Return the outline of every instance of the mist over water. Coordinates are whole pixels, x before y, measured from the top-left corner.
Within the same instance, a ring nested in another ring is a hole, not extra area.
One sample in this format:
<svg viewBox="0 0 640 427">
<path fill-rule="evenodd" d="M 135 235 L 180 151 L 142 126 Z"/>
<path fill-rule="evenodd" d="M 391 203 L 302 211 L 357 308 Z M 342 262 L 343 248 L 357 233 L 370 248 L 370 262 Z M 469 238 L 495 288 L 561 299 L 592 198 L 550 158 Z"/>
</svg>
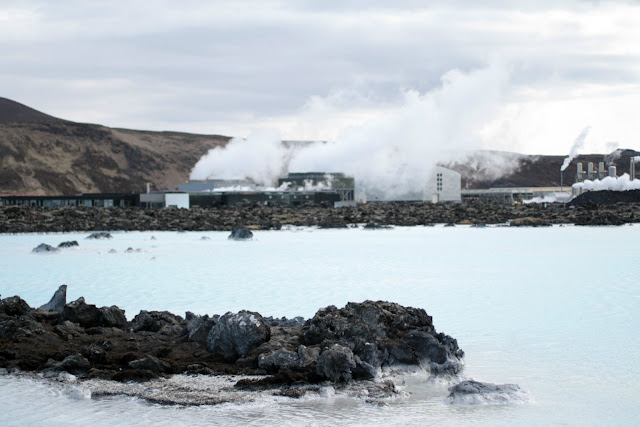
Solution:
<svg viewBox="0 0 640 427">
<path fill-rule="evenodd" d="M 190 179 L 249 179 L 267 187 L 275 185 L 277 178 L 289 172 L 343 172 L 356 178 L 356 184 L 362 191 L 379 193 L 388 198 L 409 193 L 421 193 L 436 163 L 446 163 L 457 160 L 471 152 L 483 148 L 482 130 L 495 116 L 499 108 L 503 90 L 509 78 L 509 69 L 498 61 L 489 67 L 467 73 L 453 69 L 442 76 L 440 86 L 423 94 L 411 90 L 403 92 L 403 105 L 392 113 L 378 117 L 359 126 L 348 128 L 335 141 L 321 142 L 299 146 L 295 144 L 282 145 L 279 131 L 257 130 L 246 138 L 233 138 L 226 147 L 213 148 L 197 162 L 190 175 Z M 504 162 L 497 153 L 491 169 L 499 173 Z"/>
</svg>

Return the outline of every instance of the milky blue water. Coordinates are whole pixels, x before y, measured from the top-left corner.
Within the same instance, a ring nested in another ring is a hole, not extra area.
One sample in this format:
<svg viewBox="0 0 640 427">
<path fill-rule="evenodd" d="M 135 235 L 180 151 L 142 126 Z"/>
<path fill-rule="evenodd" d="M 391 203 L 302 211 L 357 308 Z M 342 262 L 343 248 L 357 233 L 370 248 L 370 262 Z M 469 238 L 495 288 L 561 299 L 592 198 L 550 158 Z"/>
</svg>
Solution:
<svg viewBox="0 0 640 427">
<path fill-rule="evenodd" d="M 189 408 L 164 407 L 126 398 L 75 399 L 39 381 L 0 375 L 0 425 L 150 424 L 363 425 L 374 423 L 389 425 L 637 425 L 640 419 L 640 248 L 640 226 L 591 228 L 573 227 L 533 228 L 438 226 L 376 230 L 330 230 L 298 229 L 256 232 L 253 242 L 228 241 L 226 232 L 192 233 L 154 232 L 113 233 L 112 241 L 85 240 L 87 233 L 0 235 L 0 294 L 4 297 L 20 294 L 32 307 L 46 303 L 60 284 L 68 284 L 68 301 L 81 296 L 99 306 L 115 304 L 125 309 L 129 320 L 141 309 L 214 314 L 247 309 L 269 316 L 311 316 L 320 308 L 332 304 L 340 307 L 350 301 L 387 300 L 425 309 L 433 318 L 436 329 L 455 337 L 466 353 L 465 375 L 480 381 L 517 384 L 529 391 L 534 401 L 524 405 L 466 406 L 445 404 L 446 385 L 425 384 L 423 377 L 405 378 L 410 397 L 376 405 L 345 398 L 257 401 L 252 404 Z M 54 245 L 67 240 L 78 240 L 81 247 L 53 255 L 30 254 L 30 250 L 42 242 Z M 129 247 L 140 252 L 125 253 Z"/>
</svg>

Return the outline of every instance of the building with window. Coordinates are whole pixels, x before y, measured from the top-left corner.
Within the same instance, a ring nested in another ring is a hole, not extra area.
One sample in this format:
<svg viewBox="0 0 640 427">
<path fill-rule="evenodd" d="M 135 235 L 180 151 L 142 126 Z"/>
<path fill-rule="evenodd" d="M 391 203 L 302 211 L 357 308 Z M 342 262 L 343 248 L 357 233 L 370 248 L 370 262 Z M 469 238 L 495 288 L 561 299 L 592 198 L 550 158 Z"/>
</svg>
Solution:
<svg viewBox="0 0 640 427">
<path fill-rule="evenodd" d="M 460 173 L 454 171 L 446 168 L 437 166 L 434 170 L 424 189 L 423 197 L 423 201 L 430 201 L 434 203 L 443 202 L 461 202 L 461 177 Z"/>
</svg>

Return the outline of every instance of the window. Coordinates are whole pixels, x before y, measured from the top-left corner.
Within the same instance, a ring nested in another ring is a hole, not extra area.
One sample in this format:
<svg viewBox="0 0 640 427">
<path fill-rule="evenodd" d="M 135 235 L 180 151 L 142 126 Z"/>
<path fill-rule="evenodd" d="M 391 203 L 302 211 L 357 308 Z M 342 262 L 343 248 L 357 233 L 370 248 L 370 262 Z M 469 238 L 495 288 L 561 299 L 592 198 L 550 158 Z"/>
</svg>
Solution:
<svg viewBox="0 0 640 427">
<path fill-rule="evenodd" d="M 442 191 L 443 187 L 443 174 L 441 173 L 437 173 L 436 178 L 436 184 L 437 190 L 438 192 Z"/>
</svg>

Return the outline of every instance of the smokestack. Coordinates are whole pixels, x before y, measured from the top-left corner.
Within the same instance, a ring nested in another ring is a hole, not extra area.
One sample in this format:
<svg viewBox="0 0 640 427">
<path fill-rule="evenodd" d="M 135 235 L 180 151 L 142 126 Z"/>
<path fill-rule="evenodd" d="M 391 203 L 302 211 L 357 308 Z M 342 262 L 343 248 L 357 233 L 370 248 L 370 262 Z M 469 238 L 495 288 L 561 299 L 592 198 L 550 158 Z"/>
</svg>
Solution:
<svg viewBox="0 0 640 427">
<path fill-rule="evenodd" d="M 576 182 L 583 182 L 584 178 L 583 165 L 582 163 L 577 163 Z"/>
<path fill-rule="evenodd" d="M 146 186 L 146 193 L 149 194 L 150 192 L 150 183 L 147 183 Z"/>
<path fill-rule="evenodd" d="M 632 157 L 630 160 L 630 180 L 634 180 L 635 178 L 635 158 Z"/>
<path fill-rule="evenodd" d="M 593 181 L 595 178 L 595 171 L 593 162 L 588 162 L 587 169 L 587 179 Z"/>
<path fill-rule="evenodd" d="M 617 178 L 617 173 L 616 166 L 609 166 L 609 177 L 615 178 L 616 176 Z"/>
<path fill-rule="evenodd" d="M 602 180 L 603 179 L 606 177 L 605 167 L 605 163 L 603 162 L 599 162 L 598 167 L 598 179 Z"/>
</svg>

